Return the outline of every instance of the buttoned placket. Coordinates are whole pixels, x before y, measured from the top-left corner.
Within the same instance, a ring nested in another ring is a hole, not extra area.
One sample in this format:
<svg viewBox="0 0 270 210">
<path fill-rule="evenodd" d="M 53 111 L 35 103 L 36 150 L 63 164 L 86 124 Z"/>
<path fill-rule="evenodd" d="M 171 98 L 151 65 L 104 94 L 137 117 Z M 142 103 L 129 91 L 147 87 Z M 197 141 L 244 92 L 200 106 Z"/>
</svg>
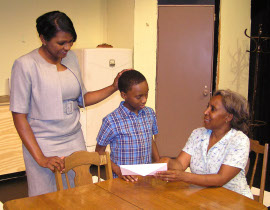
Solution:
<svg viewBox="0 0 270 210">
<path fill-rule="evenodd" d="M 209 139 L 207 142 L 207 138 L 210 138 L 210 136 L 208 136 L 208 133 L 203 136 L 202 149 L 202 153 L 203 159 L 205 163 L 205 166 L 208 173 L 209 168 L 208 170 L 208 159 L 209 151 L 207 151 L 207 150 L 209 143 Z"/>
<path fill-rule="evenodd" d="M 224 143 L 229 139 L 232 134 L 231 130 L 226 134 L 224 134 L 226 135 L 222 137 L 222 139 L 215 143 L 208 151 L 207 153 L 207 149 L 209 144 L 211 132 L 209 136 L 205 135 L 204 136 L 205 141 L 208 137 L 209 139 L 209 140 L 204 142 L 203 147 L 204 151 L 203 152 L 204 159 L 206 164 L 205 163 L 206 167 L 207 173 L 210 173 L 210 168 L 208 166 L 208 160 L 211 160 L 211 154 L 215 151 L 212 151 L 219 147 L 219 145 Z"/>
<path fill-rule="evenodd" d="M 141 131 L 140 121 L 142 112 L 141 109 L 138 113 L 138 114 L 137 116 L 134 112 L 133 114 L 135 115 L 133 115 L 135 119 L 135 123 L 137 139 L 138 139 L 137 142 L 138 140 L 137 144 L 141 143 L 142 141 L 143 143 L 142 129 Z M 140 160 L 141 163 L 143 163 L 145 158 L 145 156 L 143 155 L 141 155 Z M 142 147 L 142 151 L 141 152 L 145 150 L 145 144 L 142 144 L 141 147 Z M 138 141 L 139 140 L 141 141 Z"/>
</svg>

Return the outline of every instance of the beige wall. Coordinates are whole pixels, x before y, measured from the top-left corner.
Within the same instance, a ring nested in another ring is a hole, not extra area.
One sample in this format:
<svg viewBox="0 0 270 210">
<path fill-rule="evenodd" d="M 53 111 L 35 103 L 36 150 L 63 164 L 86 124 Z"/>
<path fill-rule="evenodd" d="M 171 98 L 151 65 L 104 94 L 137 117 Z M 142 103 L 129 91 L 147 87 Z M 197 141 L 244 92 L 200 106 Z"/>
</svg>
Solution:
<svg viewBox="0 0 270 210">
<path fill-rule="evenodd" d="M 105 0 L 76 0 L 75 4 L 73 0 L 48 0 L 44 1 L 30 0 L 1 0 L 0 15 L 1 22 L 0 25 L 1 31 L 0 35 L 1 49 L 0 54 L 1 60 L 0 83 L 0 95 L 4 95 L 7 94 L 7 86 L 6 81 L 9 76 L 10 78 L 11 68 L 14 60 L 20 56 L 40 46 L 40 42 L 36 31 L 35 22 L 36 18 L 42 14 L 54 10 L 59 10 L 64 12 L 72 19 L 78 35 L 78 40 L 74 45 L 74 47 L 94 47 L 103 41 L 103 27 L 104 18 L 101 12 L 106 2 Z"/>
<path fill-rule="evenodd" d="M 99 44 L 110 41 L 115 47 L 129 48 L 133 48 L 133 36 L 134 4 L 134 0 L 48 0 L 44 1 L 38 0 L 0 0 L 0 26 L 1 30 L 0 37 L 0 43 L 1 47 L 0 54 L 1 60 L 0 83 L 0 95 L 4 95 L 8 94 L 8 89 L 7 80 L 10 76 L 12 65 L 15 59 L 24 54 L 40 46 L 40 42 L 35 27 L 35 21 L 37 17 L 49 11 L 58 10 L 65 12 L 73 21 L 78 37 L 78 38 L 73 48 L 94 48 Z"/>
<path fill-rule="evenodd" d="M 77 0 L 76 2 L 72 0 L 49 0 L 45 1 L 29 0 L 0 0 L 0 17 L 2 21 L 0 24 L 1 30 L 0 37 L 1 49 L 0 54 L 1 60 L 0 83 L 0 95 L 7 95 L 7 79 L 10 75 L 12 65 L 14 60 L 18 57 L 40 46 L 40 44 L 35 27 L 35 20 L 39 15 L 52 10 L 59 10 L 63 11 L 69 15 L 75 26 L 78 35 L 78 39 L 73 48 L 81 48 L 85 47 L 92 48 L 103 42 L 107 42 L 119 48 L 134 48 L 134 68 L 140 70 L 146 77 L 148 81 L 150 90 L 149 94 L 148 105 L 154 108 L 155 104 L 156 60 L 157 26 L 157 0 Z M 244 29 L 247 28 L 250 32 L 250 0 L 221 0 L 220 19 L 220 47 L 218 65 L 218 76 L 217 80 L 218 88 L 230 88 L 247 96 L 248 84 L 248 76 L 249 54 L 245 52 L 249 47 L 249 41 L 244 35 Z"/>
<path fill-rule="evenodd" d="M 220 44 L 219 52 L 218 69 L 217 87 L 220 89 L 230 89 L 238 92 L 247 98 L 248 94 L 249 65 L 249 53 L 245 51 L 250 49 L 250 40 L 244 35 L 244 31 L 246 28 L 249 34 L 250 32 L 250 18 L 251 0 L 221 0 L 220 5 L 220 34 L 219 38 Z"/>
<path fill-rule="evenodd" d="M 107 26 L 106 24 L 107 32 L 107 42 L 112 45 L 116 48 L 126 48 L 133 49 L 134 43 L 134 6 L 135 0 L 108 0 L 107 7 L 107 12 L 103 15 L 107 15 Z"/>
<path fill-rule="evenodd" d="M 136 0 L 135 3 L 134 28 L 134 68 L 142 72 L 145 76 L 148 82 L 149 88 L 149 94 L 148 99 L 147 106 L 155 108 L 155 104 L 156 70 L 156 59 L 157 37 L 157 0 Z"/>
</svg>

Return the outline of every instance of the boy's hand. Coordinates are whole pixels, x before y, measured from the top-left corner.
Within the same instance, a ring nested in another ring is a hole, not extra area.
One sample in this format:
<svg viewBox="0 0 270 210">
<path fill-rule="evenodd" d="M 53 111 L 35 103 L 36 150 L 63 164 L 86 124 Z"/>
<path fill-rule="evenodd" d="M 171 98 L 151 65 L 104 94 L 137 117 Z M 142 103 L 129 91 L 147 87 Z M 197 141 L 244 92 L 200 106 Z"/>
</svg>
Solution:
<svg viewBox="0 0 270 210">
<path fill-rule="evenodd" d="M 117 174 L 118 177 L 124 179 L 126 181 L 132 181 L 130 182 L 138 181 L 138 178 L 135 176 L 130 176 L 132 175 L 128 176 L 123 176 L 121 172 L 121 170 L 119 166 L 112 162 L 112 168 L 113 172 Z"/>
<path fill-rule="evenodd" d="M 128 182 L 130 181 L 133 182 L 138 181 L 138 177 L 136 176 L 129 175 L 125 176 L 120 175 L 123 176 L 121 178 Z"/>
</svg>

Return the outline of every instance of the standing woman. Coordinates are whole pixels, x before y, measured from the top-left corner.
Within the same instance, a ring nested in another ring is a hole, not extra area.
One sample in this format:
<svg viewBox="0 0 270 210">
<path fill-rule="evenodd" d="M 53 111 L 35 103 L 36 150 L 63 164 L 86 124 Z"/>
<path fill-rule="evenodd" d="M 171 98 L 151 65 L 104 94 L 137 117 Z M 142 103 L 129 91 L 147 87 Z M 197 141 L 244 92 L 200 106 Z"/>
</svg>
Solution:
<svg viewBox="0 0 270 210">
<path fill-rule="evenodd" d="M 168 169 L 175 169 L 162 172 L 158 172 L 156 176 L 161 179 L 167 181 L 182 181 L 197 185 L 209 187 L 214 186 L 222 186 L 228 189 L 253 199 L 253 197 L 249 187 L 248 187 L 245 175 L 245 168 L 248 159 L 250 146 L 249 139 L 246 135 L 248 132 L 248 122 L 249 118 L 247 102 L 245 98 L 238 94 L 229 90 L 220 90 L 215 92 L 209 103 L 207 108 L 204 113 L 204 127 L 200 128 L 194 130 L 188 140 L 185 146 L 176 159 L 163 158 L 160 162 L 168 162 Z M 192 173 L 183 172 L 189 167 Z"/>
<path fill-rule="evenodd" d="M 11 80 L 10 109 L 12 112 L 14 123 L 18 133 L 23 143 L 23 153 L 26 169 L 29 196 L 33 196 L 50 192 L 56 191 L 54 173 L 55 167 L 60 171 L 64 170 L 64 162 L 63 157 L 67 156 L 76 151 L 82 150 L 86 150 L 83 134 L 81 128 L 79 107 L 83 107 L 98 103 L 109 96 L 117 90 L 118 79 L 121 73 L 118 74 L 112 85 L 100 90 L 92 92 L 86 92 L 84 85 L 83 85 L 78 61 L 74 53 L 70 50 L 77 37 L 73 24 L 69 17 L 64 13 L 57 11 L 53 11 L 40 16 L 36 21 L 36 27 L 43 46 L 17 59 L 14 63 L 12 70 Z M 70 181 L 73 182 L 74 172 L 69 172 Z"/>
</svg>

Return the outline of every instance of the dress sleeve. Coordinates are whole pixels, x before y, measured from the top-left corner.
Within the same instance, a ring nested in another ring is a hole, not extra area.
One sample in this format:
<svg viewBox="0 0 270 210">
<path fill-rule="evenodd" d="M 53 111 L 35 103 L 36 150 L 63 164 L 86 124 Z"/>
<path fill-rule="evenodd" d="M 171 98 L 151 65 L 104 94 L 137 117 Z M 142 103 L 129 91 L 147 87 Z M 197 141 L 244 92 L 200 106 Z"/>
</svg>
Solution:
<svg viewBox="0 0 270 210">
<path fill-rule="evenodd" d="M 97 144 L 98 144 L 102 146 L 108 146 L 106 145 L 110 144 L 111 140 L 113 139 L 114 135 L 113 129 L 110 122 L 109 122 L 108 118 L 105 117 L 103 120 L 100 130 L 97 137 Z"/>
<path fill-rule="evenodd" d="M 238 131 L 235 136 L 231 137 L 233 138 L 230 142 L 230 147 L 229 145 L 228 151 L 224 159 L 223 164 L 239 168 L 244 169 L 246 165 L 248 160 L 250 144 L 249 139 L 246 135 L 239 131 Z"/>
<path fill-rule="evenodd" d="M 82 91 L 80 95 L 77 100 L 78 104 L 80 107 L 84 107 L 83 98 L 87 91 L 86 91 L 83 81 L 81 80 L 82 81 L 81 84 Z"/>
<path fill-rule="evenodd" d="M 32 83 L 29 69 L 28 68 L 23 62 L 16 60 L 13 65 L 11 75 L 11 80 L 10 101 L 10 110 L 13 112 L 22 113 L 26 114 L 29 112 L 31 93 Z"/>
</svg>

